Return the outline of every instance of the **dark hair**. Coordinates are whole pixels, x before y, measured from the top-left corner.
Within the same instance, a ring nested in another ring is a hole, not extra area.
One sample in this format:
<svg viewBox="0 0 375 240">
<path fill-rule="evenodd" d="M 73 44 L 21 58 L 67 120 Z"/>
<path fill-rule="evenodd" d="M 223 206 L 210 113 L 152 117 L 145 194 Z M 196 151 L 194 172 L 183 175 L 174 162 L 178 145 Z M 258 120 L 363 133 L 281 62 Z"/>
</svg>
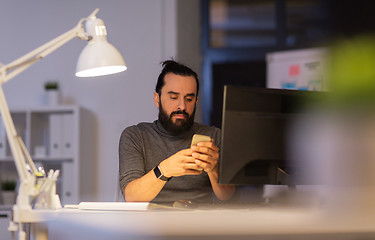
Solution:
<svg viewBox="0 0 375 240">
<path fill-rule="evenodd" d="M 158 80 L 155 88 L 155 92 L 157 92 L 160 97 L 161 93 L 161 90 L 165 84 L 165 83 L 164 79 L 166 74 L 171 73 L 182 76 L 192 76 L 195 78 L 197 87 L 197 95 L 198 97 L 199 89 L 199 82 L 197 74 L 191 69 L 188 67 L 173 60 L 168 60 L 161 63 L 163 67 L 163 68 L 158 78 Z"/>
</svg>

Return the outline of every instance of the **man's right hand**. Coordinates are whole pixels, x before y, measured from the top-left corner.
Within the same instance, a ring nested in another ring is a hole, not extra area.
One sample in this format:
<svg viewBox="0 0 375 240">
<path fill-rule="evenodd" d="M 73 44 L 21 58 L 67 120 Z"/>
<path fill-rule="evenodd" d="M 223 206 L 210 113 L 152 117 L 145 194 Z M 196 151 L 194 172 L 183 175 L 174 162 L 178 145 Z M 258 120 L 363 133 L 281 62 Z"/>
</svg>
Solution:
<svg viewBox="0 0 375 240">
<path fill-rule="evenodd" d="M 178 152 L 161 162 L 159 165 L 161 169 L 162 173 L 165 177 L 174 177 L 186 175 L 198 175 L 202 173 L 202 168 L 198 166 L 195 162 L 195 160 L 192 156 L 192 151 L 189 147 L 189 149 L 184 149 Z"/>
</svg>

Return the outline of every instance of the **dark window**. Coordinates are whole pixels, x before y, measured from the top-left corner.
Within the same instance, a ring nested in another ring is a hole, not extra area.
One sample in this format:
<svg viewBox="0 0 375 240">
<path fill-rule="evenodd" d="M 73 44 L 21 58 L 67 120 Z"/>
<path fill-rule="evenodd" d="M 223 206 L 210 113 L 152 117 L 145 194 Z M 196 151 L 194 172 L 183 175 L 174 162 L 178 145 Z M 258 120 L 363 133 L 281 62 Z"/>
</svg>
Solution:
<svg viewBox="0 0 375 240">
<path fill-rule="evenodd" d="M 203 81 L 201 95 L 203 123 L 211 125 L 221 126 L 221 113 L 223 88 L 224 84 L 266 87 L 266 54 L 274 51 L 314 47 L 320 47 L 327 42 L 329 23 L 329 13 L 327 1 L 319 0 L 202 0 L 202 48 L 203 58 L 202 77 Z"/>
</svg>

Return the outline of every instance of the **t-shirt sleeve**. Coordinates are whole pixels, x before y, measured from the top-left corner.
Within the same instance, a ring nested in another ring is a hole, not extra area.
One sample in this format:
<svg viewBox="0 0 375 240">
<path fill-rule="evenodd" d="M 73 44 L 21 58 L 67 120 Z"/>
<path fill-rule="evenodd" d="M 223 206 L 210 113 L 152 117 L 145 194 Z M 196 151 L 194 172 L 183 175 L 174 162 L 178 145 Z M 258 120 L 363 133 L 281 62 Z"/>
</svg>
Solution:
<svg viewBox="0 0 375 240">
<path fill-rule="evenodd" d="M 120 183 L 121 191 L 124 196 L 124 191 L 128 183 L 132 181 L 145 175 L 145 169 L 143 145 L 142 135 L 137 126 L 132 126 L 127 128 L 122 132 L 119 143 L 119 179 Z"/>
<path fill-rule="evenodd" d="M 214 142 L 217 147 L 221 148 L 221 130 L 218 128 L 214 128 Z"/>
<path fill-rule="evenodd" d="M 220 154 L 221 144 L 221 130 L 218 128 L 214 128 L 214 141 L 215 145 L 219 148 L 219 152 Z M 221 159 L 221 156 L 219 153 L 219 163 Z"/>
</svg>

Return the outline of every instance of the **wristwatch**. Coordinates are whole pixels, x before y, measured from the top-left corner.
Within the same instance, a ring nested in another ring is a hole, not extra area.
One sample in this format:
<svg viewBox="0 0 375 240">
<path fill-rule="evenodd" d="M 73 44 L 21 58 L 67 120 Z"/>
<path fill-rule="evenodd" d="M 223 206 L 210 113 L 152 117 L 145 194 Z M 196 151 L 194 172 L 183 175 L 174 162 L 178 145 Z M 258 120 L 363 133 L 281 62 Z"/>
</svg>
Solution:
<svg viewBox="0 0 375 240">
<path fill-rule="evenodd" d="M 168 177 L 170 178 L 163 176 L 159 166 L 158 164 L 154 169 L 153 168 L 156 178 L 160 179 L 164 181 L 168 181 L 173 177 Z"/>
</svg>

